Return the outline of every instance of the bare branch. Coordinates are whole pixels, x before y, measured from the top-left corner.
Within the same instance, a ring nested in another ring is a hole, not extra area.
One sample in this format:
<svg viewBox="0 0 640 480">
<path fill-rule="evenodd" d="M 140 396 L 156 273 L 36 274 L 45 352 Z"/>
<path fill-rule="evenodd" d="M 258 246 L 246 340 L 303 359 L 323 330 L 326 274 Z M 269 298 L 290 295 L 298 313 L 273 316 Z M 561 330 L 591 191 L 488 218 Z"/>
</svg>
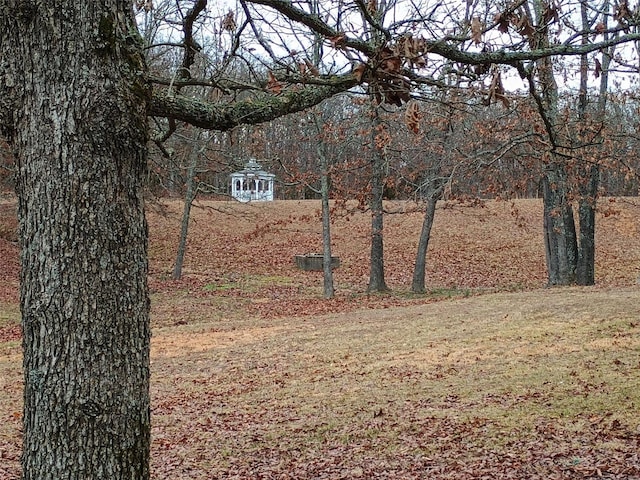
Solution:
<svg viewBox="0 0 640 480">
<path fill-rule="evenodd" d="M 238 101 L 228 104 L 213 104 L 201 100 L 180 95 L 170 95 L 165 91 L 154 92 L 150 107 L 150 114 L 186 122 L 198 127 L 213 130 L 225 131 L 242 124 L 257 124 L 269 121 L 288 114 L 301 111 L 316 105 L 328 98 L 339 93 L 346 91 L 359 83 L 352 75 L 350 78 L 343 78 L 333 86 L 315 87 L 308 87 L 303 89 L 288 91 L 278 96 L 266 95 L 261 98 L 255 98 L 244 101 Z"/>
</svg>

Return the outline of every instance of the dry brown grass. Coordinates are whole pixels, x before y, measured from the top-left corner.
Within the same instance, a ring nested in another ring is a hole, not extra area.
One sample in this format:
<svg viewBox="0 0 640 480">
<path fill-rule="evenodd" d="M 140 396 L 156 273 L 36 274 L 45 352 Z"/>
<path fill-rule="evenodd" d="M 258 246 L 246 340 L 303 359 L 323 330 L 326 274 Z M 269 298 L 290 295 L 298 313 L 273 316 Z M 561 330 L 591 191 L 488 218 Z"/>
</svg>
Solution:
<svg viewBox="0 0 640 480">
<path fill-rule="evenodd" d="M 186 279 L 175 284 L 165 279 L 174 247 L 178 204 L 171 215 L 152 220 L 152 320 L 153 477 L 157 479 L 266 478 L 315 479 L 385 478 L 390 479 L 467 479 L 640 478 L 640 344 L 640 288 L 634 286 L 640 254 L 637 226 L 631 207 L 614 217 L 600 217 L 598 287 L 543 289 L 544 278 L 537 225 L 537 202 L 521 202 L 519 214 L 530 220 L 517 228 L 507 203 L 493 204 L 483 209 L 442 210 L 434 235 L 430 279 L 435 291 L 427 297 L 406 294 L 406 263 L 411 261 L 419 214 L 391 217 L 387 227 L 414 233 L 388 235 L 390 282 L 396 291 L 389 296 L 364 296 L 361 264 L 366 256 L 366 217 L 336 221 L 336 251 L 344 260 L 337 277 L 341 298 L 327 303 L 319 299 L 318 275 L 305 275 L 292 267 L 290 254 L 318 250 L 316 223 L 299 219 L 259 233 L 261 207 L 233 216 L 197 209 Z M 20 339 L 8 338 L 0 342 L 0 479 L 18 478 L 21 390 Z M 16 305 L 0 307 L 0 326 L 14 326 L 19 319 Z M 257 247 L 276 259 L 251 270 Z M 313 215 L 314 203 L 295 202 L 297 215 Z M 288 218 L 283 205 L 274 205 L 279 216 Z"/>
<path fill-rule="evenodd" d="M 581 478 L 580 473 L 640 475 L 636 451 L 640 433 L 639 292 L 635 289 L 598 290 L 573 288 L 522 293 L 496 294 L 424 305 L 293 320 L 256 321 L 237 330 L 204 329 L 187 333 L 187 342 L 170 327 L 156 332 L 154 339 L 155 457 L 157 478 L 321 478 L 371 478 L 374 474 L 396 478 L 529 478 Z"/>
</svg>

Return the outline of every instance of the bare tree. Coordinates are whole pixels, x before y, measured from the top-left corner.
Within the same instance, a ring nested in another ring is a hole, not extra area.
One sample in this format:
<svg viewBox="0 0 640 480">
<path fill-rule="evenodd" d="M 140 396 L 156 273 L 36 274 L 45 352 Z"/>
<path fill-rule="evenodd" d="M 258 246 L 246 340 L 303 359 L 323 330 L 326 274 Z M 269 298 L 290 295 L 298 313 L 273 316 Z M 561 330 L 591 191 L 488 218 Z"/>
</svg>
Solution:
<svg viewBox="0 0 640 480">
<path fill-rule="evenodd" d="M 182 269 L 186 252 L 188 232 L 191 208 L 198 192 L 198 185 L 196 181 L 196 175 L 198 164 L 198 160 L 202 154 L 206 140 L 203 143 L 203 132 L 198 131 L 194 131 L 189 142 L 188 153 L 186 156 L 186 185 L 184 199 L 183 213 L 181 223 L 180 235 L 172 277 L 175 281 L 182 277 Z"/>
</svg>

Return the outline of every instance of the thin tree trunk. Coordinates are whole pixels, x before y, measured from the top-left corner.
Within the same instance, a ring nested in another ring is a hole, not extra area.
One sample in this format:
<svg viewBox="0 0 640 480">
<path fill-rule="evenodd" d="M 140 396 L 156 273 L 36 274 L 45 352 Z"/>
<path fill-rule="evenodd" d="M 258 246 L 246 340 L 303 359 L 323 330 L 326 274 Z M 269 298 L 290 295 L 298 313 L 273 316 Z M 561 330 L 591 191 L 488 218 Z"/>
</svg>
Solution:
<svg viewBox="0 0 640 480">
<path fill-rule="evenodd" d="M 579 224 L 579 245 L 576 276 L 576 281 L 578 285 L 595 285 L 595 246 L 596 206 L 597 195 L 599 180 L 599 165 L 593 164 L 589 170 L 588 178 L 584 179 L 586 185 L 581 186 L 581 197 L 578 204 Z"/>
<path fill-rule="evenodd" d="M 577 266 L 576 271 L 576 282 L 580 285 L 593 285 L 595 281 L 595 213 L 599 174 L 599 167 L 595 164 L 590 168 L 586 165 L 587 159 L 582 158 L 578 164 L 579 184 L 578 214 L 579 222 Z M 580 59 L 580 82 L 578 108 L 579 129 L 587 128 L 587 109 L 588 101 L 587 94 L 589 69 L 587 55 L 582 55 Z M 582 27 L 584 31 L 582 38 L 582 45 L 588 44 L 589 38 L 588 32 L 590 28 L 588 14 L 588 8 L 586 0 L 580 0 Z"/>
<path fill-rule="evenodd" d="M 200 149 L 197 139 L 194 139 L 194 144 L 192 145 L 189 157 L 189 165 L 187 171 L 186 188 L 179 243 L 177 251 L 176 258 L 172 275 L 172 280 L 177 280 L 181 278 L 184 259 L 186 253 L 186 249 L 191 208 L 197 193 L 197 189 L 195 186 L 195 176 Z"/>
<path fill-rule="evenodd" d="M 371 211 L 371 242 L 370 265 L 370 276 L 368 288 L 368 292 L 381 292 L 389 290 L 385 282 L 383 233 L 384 221 L 383 198 L 385 171 L 385 158 L 382 152 L 376 144 L 377 127 L 381 124 L 376 107 L 373 107 L 373 119 L 371 133 L 372 152 L 371 195 L 370 207 Z"/>
<path fill-rule="evenodd" d="M 149 393 L 149 300 L 147 282 L 147 230 L 144 216 L 143 185 L 147 153 L 147 104 L 150 93 L 142 79 L 145 68 L 135 36 L 136 28 L 129 2 L 106 0 L 102 2 L 11 2 L 0 5 L 0 57 L 10 62 L 17 100 L 13 142 L 17 163 L 16 182 L 21 250 L 21 304 L 24 355 L 23 480 L 93 479 L 149 479 L 150 416 Z M 32 6 L 37 12 L 9 11 Z"/>
<path fill-rule="evenodd" d="M 323 293 L 325 299 L 333 298 L 335 294 L 332 267 L 331 233 L 330 226 L 330 210 L 329 199 L 330 181 L 327 162 L 323 162 L 323 171 L 321 180 L 322 200 L 322 223 L 323 227 L 322 231 L 323 245 Z"/>
<path fill-rule="evenodd" d="M 322 216 L 323 265 L 323 294 L 325 299 L 329 299 L 333 298 L 335 294 L 332 264 L 331 235 L 330 206 L 329 202 L 330 198 L 331 181 L 330 172 L 330 163 L 328 154 L 327 154 L 325 141 L 322 135 L 322 131 L 320 113 L 314 112 L 313 117 L 318 138 L 316 149 L 321 165 L 321 194 Z M 318 6 L 314 2 L 313 6 Z"/>
<path fill-rule="evenodd" d="M 426 256 L 429 244 L 431 231 L 435 216 L 436 206 L 442 194 L 441 188 L 437 188 L 437 190 L 432 191 L 428 194 L 424 219 L 422 225 L 416 257 L 411 290 L 415 293 L 425 293 L 426 261 Z"/>
</svg>

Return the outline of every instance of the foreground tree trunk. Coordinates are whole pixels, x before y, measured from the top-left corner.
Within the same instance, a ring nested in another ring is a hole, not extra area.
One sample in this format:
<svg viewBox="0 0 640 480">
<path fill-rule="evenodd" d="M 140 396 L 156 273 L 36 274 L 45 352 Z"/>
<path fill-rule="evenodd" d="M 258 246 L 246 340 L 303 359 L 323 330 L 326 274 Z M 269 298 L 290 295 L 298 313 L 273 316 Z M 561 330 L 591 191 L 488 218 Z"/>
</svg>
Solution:
<svg viewBox="0 0 640 480">
<path fill-rule="evenodd" d="M 24 356 L 24 479 L 144 479 L 149 477 L 150 416 L 149 411 L 149 301 L 147 283 L 147 236 L 141 183 L 146 165 L 148 91 L 140 79 L 144 69 L 130 2 L 107 0 L 103 2 L 0 2 L 0 56 L 9 75 L 3 81 L 16 101 L 11 131 L 17 163 L 17 186 L 21 248 L 21 302 Z"/>
</svg>

